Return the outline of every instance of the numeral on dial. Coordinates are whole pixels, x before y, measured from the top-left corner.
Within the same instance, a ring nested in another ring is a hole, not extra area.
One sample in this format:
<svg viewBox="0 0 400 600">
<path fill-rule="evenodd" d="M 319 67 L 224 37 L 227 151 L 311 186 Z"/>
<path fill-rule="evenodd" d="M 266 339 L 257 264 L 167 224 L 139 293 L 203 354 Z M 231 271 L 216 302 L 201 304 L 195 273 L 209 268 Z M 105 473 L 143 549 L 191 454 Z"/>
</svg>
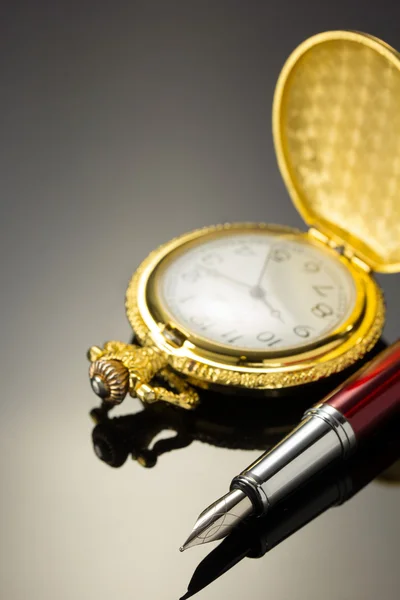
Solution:
<svg viewBox="0 0 400 600">
<path fill-rule="evenodd" d="M 318 263 L 312 261 L 308 261 L 304 263 L 304 270 L 309 273 L 315 273 L 320 271 L 320 267 Z"/>
<path fill-rule="evenodd" d="M 235 250 L 235 253 L 241 256 L 254 256 L 255 254 L 255 252 L 249 246 L 245 245 L 241 245 L 240 247 Z"/>
<path fill-rule="evenodd" d="M 223 262 L 223 261 L 222 257 L 218 254 L 214 252 L 210 253 L 209 253 L 204 256 L 203 255 L 202 261 L 205 265 L 210 266 L 210 267 L 215 266 Z"/>
<path fill-rule="evenodd" d="M 312 285 L 313 288 L 319 296 L 324 297 L 328 296 L 327 295 L 325 292 L 326 291 L 335 289 L 334 288 L 334 287 L 330 285 Z"/>
<path fill-rule="evenodd" d="M 282 340 L 282 339 L 275 337 L 277 336 L 273 333 L 268 331 L 264 332 L 261 332 L 261 333 L 257 335 L 257 340 L 265 343 L 269 347 L 279 344 Z"/>
<path fill-rule="evenodd" d="M 333 309 L 328 305 L 324 303 L 317 303 L 311 310 L 314 315 L 320 318 L 325 318 L 331 316 L 333 313 Z"/>
<path fill-rule="evenodd" d="M 312 327 L 308 326 L 295 326 L 293 330 L 296 335 L 302 338 L 308 338 L 310 335 L 313 329 Z"/>
<path fill-rule="evenodd" d="M 226 340 L 226 341 L 233 344 L 234 343 L 238 340 L 244 336 L 242 334 L 238 334 L 237 330 L 232 330 L 220 336 L 227 339 Z"/>
<path fill-rule="evenodd" d="M 289 251 L 287 249 L 283 248 L 277 248 L 272 251 L 271 258 L 276 262 L 283 262 L 290 259 L 291 256 Z"/>
</svg>

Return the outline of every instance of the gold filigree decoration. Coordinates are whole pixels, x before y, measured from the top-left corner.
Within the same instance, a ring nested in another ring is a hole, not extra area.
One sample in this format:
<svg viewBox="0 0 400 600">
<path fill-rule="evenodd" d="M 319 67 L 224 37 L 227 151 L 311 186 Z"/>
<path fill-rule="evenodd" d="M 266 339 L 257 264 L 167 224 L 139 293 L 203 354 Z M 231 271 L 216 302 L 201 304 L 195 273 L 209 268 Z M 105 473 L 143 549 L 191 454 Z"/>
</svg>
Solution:
<svg viewBox="0 0 400 600">
<path fill-rule="evenodd" d="M 89 371 L 91 377 L 100 372 L 104 379 L 105 385 L 111 388 L 115 380 L 115 374 L 118 370 L 115 363 L 120 363 L 129 372 L 129 385 L 127 390 L 131 396 L 140 398 L 144 402 L 151 403 L 159 401 L 166 401 L 186 409 L 193 409 L 199 401 L 198 395 L 188 384 L 169 369 L 167 357 L 157 348 L 153 346 L 141 346 L 114 341 L 105 342 L 103 349 L 95 346 L 89 350 L 89 360 L 92 361 Z M 152 380 L 156 375 L 164 379 L 168 385 L 177 390 L 175 392 L 165 388 L 151 385 Z M 123 396 L 117 398 L 110 394 L 108 400 L 116 402 L 122 401 Z M 109 382 L 107 375 L 111 378 Z"/>
</svg>

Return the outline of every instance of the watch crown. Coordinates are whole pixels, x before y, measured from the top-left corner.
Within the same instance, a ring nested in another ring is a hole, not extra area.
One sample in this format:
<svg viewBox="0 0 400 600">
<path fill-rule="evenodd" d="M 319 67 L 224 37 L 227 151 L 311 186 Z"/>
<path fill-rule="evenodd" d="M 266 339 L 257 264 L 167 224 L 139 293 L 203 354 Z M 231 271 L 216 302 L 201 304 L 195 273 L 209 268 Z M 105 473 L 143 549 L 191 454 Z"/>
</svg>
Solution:
<svg viewBox="0 0 400 600">
<path fill-rule="evenodd" d="M 105 401 L 117 404 L 121 403 L 128 391 L 129 387 L 129 371 L 120 360 L 103 360 L 99 359 L 91 363 L 89 370 L 90 383 L 94 392 Z"/>
</svg>

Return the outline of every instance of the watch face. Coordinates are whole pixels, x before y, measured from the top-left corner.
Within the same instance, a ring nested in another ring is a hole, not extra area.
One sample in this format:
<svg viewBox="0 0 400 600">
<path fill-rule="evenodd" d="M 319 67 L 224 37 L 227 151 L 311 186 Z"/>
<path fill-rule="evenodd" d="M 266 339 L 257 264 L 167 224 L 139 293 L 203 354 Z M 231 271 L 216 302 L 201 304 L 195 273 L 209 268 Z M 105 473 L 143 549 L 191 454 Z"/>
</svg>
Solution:
<svg viewBox="0 0 400 600">
<path fill-rule="evenodd" d="M 342 262 L 329 251 L 300 237 L 280 236 L 268 231 L 231 232 L 212 237 L 199 238 L 196 243 L 180 249 L 165 260 L 158 275 L 157 286 L 158 297 L 163 309 L 176 324 L 190 334 L 200 337 L 211 343 L 231 347 L 237 350 L 261 352 L 285 351 L 307 345 L 326 336 L 347 320 L 355 307 L 356 289 L 352 275 Z"/>
</svg>

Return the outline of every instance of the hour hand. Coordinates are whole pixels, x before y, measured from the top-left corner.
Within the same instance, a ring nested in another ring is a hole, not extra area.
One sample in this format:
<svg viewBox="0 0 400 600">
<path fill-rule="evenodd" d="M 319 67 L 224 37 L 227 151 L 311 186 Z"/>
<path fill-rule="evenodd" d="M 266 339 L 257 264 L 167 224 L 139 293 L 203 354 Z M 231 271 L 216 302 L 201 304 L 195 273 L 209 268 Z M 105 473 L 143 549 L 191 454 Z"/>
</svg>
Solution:
<svg viewBox="0 0 400 600">
<path fill-rule="evenodd" d="M 278 310 L 273 309 L 272 311 L 271 309 L 271 316 L 278 319 L 283 323 L 284 323 L 284 321 L 281 315 L 281 312 Z"/>
<path fill-rule="evenodd" d="M 263 298 L 262 300 L 270 310 L 270 312 L 271 316 L 278 319 L 283 323 L 284 323 L 281 313 L 279 310 L 273 308 L 271 304 L 265 299 L 267 298 Z"/>
<path fill-rule="evenodd" d="M 265 290 L 260 286 L 257 285 L 251 288 L 250 293 L 251 296 L 260 300 L 269 308 L 271 316 L 278 319 L 283 323 L 283 319 L 279 310 L 275 309 L 267 299 Z"/>
</svg>

